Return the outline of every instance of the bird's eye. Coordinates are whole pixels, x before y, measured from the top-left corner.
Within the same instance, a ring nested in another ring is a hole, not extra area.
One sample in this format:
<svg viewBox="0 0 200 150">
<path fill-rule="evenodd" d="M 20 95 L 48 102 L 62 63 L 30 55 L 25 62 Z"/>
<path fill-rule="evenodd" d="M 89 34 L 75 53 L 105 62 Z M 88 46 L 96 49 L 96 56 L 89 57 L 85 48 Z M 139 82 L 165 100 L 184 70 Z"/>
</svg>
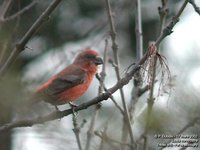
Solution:
<svg viewBox="0 0 200 150">
<path fill-rule="evenodd" d="M 92 60 L 96 58 L 96 56 L 94 55 L 87 55 L 87 59 L 88 59 Z"/>
</svg>

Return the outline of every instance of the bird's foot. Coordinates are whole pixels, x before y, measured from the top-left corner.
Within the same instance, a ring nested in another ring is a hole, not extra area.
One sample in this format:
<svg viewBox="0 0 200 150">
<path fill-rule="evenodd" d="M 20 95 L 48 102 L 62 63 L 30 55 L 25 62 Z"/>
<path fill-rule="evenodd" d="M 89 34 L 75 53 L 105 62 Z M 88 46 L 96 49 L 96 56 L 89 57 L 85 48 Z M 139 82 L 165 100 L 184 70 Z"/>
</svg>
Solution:
<svg viewBox="0 0 200 150">
<path fill-rule="evenodd" d="M 59 114 L 60 112 L 59 108 L 55 105 L 54 106 L 56 111 L 55 112 Z M 60 117 L 59 122 L 61 119 Z"/>
<path fill-rule="evenodd" d="M 56 105 L 54 105 L 56 112 L 59 112 L 60 111 Z"/>
<path fill-rule="evenodd" d="M 77 108 L 75 107 L 79 106 L 71 102 L 68 102 L 71 108 Z"/>
<path fill-rule="evenodd" d="M 78 105 L 75 104 L 71 102 L 69 102 L 70 107 L 72 108 L 73 114 L 75 116 L 77 116 L 78 112 L 75 111 L 75 109 Z"/>
</svg>

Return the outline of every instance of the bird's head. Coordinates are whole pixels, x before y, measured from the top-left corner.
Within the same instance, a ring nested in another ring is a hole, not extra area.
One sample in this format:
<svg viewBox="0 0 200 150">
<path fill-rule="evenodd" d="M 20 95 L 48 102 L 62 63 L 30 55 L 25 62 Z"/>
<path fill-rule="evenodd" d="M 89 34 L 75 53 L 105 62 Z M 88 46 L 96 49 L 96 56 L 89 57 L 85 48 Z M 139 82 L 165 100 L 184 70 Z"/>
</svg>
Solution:
<svg viewBox="0 0 200 150">
<path fill-rule="evenodd" d="M 78 54 L 78 55 L 75 59 L 73 63 L 74 64 L 79 66 L 83 69 L 87 71 L 91 71 L 96 72 L 97 66 L 103 64 L 103 60 L 102 59 L 99 55 L 95 50 L 87 49 L 85 50 Z"/>
</svg>

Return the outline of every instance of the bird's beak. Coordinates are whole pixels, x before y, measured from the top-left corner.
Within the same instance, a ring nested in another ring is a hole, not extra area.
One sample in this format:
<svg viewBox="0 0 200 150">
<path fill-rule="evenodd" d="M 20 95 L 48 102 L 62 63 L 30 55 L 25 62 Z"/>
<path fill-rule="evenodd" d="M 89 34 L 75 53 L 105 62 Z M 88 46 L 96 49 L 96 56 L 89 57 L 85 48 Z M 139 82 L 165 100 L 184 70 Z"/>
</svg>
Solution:
<svg viewBox="0 0 200 150">
<path fill-rule="evenodd" d="M 103 64 L 103 61 L 101 57 L 97 56 L 96 56 L 94 60 L 94 62 L 96 65 L 100 65 Z"/>
</svg>

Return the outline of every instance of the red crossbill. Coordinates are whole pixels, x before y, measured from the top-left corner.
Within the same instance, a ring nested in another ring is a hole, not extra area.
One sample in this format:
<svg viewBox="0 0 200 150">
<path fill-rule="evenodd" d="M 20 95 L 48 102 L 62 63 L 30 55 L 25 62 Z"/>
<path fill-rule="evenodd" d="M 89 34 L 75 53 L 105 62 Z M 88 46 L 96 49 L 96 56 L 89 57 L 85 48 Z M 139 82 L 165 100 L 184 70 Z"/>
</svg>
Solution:
<svg viewBox="0 0 200 150">
<path fill-rule="evenodd" d="M 103 64 L 103 60 L 99 57 L 98 53 L 95 50 L 87 49 L 78 54 L 78 55 L 73 62 L 73 63 L 68 66 L 60 72 L 52 77 L 45 83 L 38 88 L 35 92 L 34 97 L 34 102 L 43 100 L 54 105 L 60 105 L 73 101 L 77 99 L 85 93 L 90 85 L 96 73 L 98 65 Z"/>
</svg>

